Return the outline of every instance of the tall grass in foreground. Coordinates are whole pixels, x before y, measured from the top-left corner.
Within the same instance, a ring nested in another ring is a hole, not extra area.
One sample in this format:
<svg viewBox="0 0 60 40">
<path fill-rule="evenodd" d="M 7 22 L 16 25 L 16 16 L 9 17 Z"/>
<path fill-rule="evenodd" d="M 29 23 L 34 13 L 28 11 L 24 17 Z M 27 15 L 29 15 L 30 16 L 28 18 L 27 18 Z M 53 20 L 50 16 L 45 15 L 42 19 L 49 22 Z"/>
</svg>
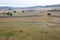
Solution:
<svg viewBox="0 0 60 40">
<path fill-rule="evenodd" d="M 8 40 L 60 40 L 60 25 L 46 25 L 48 26 L 44 25 L 37 24 L 33 24 L 19 23 L 10 23 L 6 22 L 8 23 L 0 23 L 0 40 L 2 36 L 4 36 L 8 37 Z"/>
</svg>

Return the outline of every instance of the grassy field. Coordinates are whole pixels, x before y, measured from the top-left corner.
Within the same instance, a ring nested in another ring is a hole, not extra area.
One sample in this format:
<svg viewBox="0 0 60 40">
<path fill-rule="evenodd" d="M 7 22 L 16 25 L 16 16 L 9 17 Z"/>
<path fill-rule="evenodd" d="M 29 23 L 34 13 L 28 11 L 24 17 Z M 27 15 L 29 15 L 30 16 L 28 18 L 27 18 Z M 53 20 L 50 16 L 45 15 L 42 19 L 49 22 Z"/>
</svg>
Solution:
<svg viewBox="0 0 60 40">
<path fill-rule="evenodd" d="M 50 17 L 49 18 L 44 18 L 43 16 L 42 18 L 40 19 L 40 17 L 34 17 L 34 18 L 33 17 L 30 17 L 30 18 L 0 18 L 0 40 L 60 40 L 60 24 L 59 23 L 54 23 L 52 22 L 52 23 L 51 22 L 50 23 L 48 22 L 49 20 L 53 20 L 52 18 L 50 19 Z M 4 36 L 6 39 L 4 39 Z M 54 19 L 55 20 L 55 19 Z"/>
<path fill-rule="evenodd" d="M 12 16 L 26 16 L 35 15 L 39 15 L 43 16 L 45 14 L 43 13 L 47 13 L 45 12 L 40 12 L 40 10 L 32 11 L 23 11 L 25 12 L 20 11 L 16 11 L 16 13 L 12 12 L 14 11 L 8 11 L 8 9 L 6 13 L 4 10 L 5 14 L 4 14 L 2 13 L 4 12 L 0 13 L 0 16 L 9 16 L 7 15 L 6 14 L 8 12 L 12 13 Z"/>
<path fill-rule="evenodd" d="M 18 12 L 18 13 L 13 13 L 13 16 L 27 16 L 28 15 L 29 16 L 29 15 L 42 15 L 42 16 L 36 16 L 36 17 L 34 17 L 32 16 L 32 17 L 18 17 L 16 18 L 14 17 L 12 18 L 11 16 L 9 19 L 8 16 L 6 18 L 3 17 L 2 19 L 1 16 L 6 16 L 6 15 L 0 14 L 0 40 L 60 40 L 60 18 L 57 17 L 57 16 L 56 17 L 47 16 L 47 14 L 48 12 L 46 12 L 46 14 L 45 13 L 42 14 L 42 13 L 40 14 L 40 11 L 25 12 L 26 13 Z M 57 14 L 55 13 L 55 15 Z M 60 12 L 58 14 L 59 14 Z M 53 13 L 54 14 L 54 13 Z M 45 15 L 45 16 L 44 16 Z"/>
</svg>

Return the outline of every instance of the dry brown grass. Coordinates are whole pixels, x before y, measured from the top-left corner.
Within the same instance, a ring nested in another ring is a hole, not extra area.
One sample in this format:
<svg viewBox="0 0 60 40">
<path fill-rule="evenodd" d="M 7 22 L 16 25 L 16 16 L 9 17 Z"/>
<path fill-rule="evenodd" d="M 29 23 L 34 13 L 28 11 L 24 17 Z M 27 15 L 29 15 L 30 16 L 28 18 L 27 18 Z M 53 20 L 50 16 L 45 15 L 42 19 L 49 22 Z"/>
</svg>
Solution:
<svg viewBox="0 0 60 40">
<path fill-rule="evenodd" d="M 50 25 L 45 26 L 38 24 L 31 24 L 19 23 L 14 22 L 16 23 L 10 23 L 6 22 L 8 23 L 0 23 L 0 36 L 8 36 L 8 39 L 11 40 L 60 40 L 60 27 L 57 26 L 59 25 L 52 25 L 48 26 Z"/>
<path fill-rule="evenodd" d="M 53 20 L 53 18 L 49 17 L 29 17 L 25 18 L 0 18 L 0 22 L 14 22 L 19 21 L 17 22 L 22 21 L 27 21 L 36 20 L 40 21 L 38 20 Z"/>
<path fill-rule="evenodd" d="M 49 19 L 50 20 L 53 20 L 53 18 L 49 17 L 45 18 L 47 17 L 30 17 L 28 18 L 0 18 L 0 37 L 4 36 L 8 37 L 8 40 L 60 40 L 60 25 L 59 24 L 53 25 L 48 25 L 44 24 L 46 25 L 42 24 L 43 25 L 39 24 L 33 24 L 35 23 L 31 24 L 27 23 L 27 24 L 23 22 L 20 21 L 27 21 L 31 20 L 35 21 L 33 20 L 41 21 L 46 20 L 47 23 Z M 2 37 L 2 39 L 3 39 L 3 38 Z"/>
<path fill-rule="evenodd" d="M 56 19 L 57 20 L 59 18 L 46 17 L 25 17 L 27 18 L 23 17 L 25 18 L 0 18 L 0 37 L 4 36 L 8 37 L 8 40 L 60 40 L 60 24 L 56 24 L 52 25 L 54 24 L 50 25 L 52 23 L 48 24 L 44 24 L 50 20 L 54 20 L 53 21 Z M 41 24 L 36 24 L 32 23 L 34 24 L 27 22 L 29 23 L 24 23 L 24 21 L 33 21 L 31 22 L 35 21 L 39 21 L 38 22 L 42 21 L 43 22 L 42 26 Z M 45 23 L 45 21 L 46 21 L 46 22 Z M 2 39 L 3 39 L 3 38 L 2 37 Z"/>
</svg>

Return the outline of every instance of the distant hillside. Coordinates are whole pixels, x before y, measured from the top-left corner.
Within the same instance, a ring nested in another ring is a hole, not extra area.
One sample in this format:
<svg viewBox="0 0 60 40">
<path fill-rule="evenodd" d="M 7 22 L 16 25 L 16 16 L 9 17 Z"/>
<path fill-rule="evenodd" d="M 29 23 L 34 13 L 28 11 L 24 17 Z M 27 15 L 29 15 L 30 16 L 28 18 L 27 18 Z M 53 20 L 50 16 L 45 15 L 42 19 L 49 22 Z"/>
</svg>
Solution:
<svg viewBox="0 0 60 40">
<path fill-rule="evenodd" d="M 53 7 L 60 7 L 60 4 L 56 4 L 58 5 L 50 5 L 42 6 L 38 6 L 26 7 L 29 8 L 42 8 Z"/>
<path fill-rule="evenodd" d="M 60 7 L 60 4 L 56 4 L 58 5 L 48 5 L 44 7 Z"/>
<path fill-rule="evenodd" d="M 0 9 L 8 10 L 12 10 L 13 8 L 14 7 L 4 6 L 0 6 Z"/>
<path fill-rule="evenodd" d="M 19 9 L 30 10 L 36 8 L 43 8 L 54 7 L 60 7 L 60 4 L 56 4 L 58 5 L 51 5 L 41 6 L 37 6 L 25 7 L 16 7 L 4 6 L 0 6 L 0 9 L 10 10 L 15 9 Z"/>
</svg>

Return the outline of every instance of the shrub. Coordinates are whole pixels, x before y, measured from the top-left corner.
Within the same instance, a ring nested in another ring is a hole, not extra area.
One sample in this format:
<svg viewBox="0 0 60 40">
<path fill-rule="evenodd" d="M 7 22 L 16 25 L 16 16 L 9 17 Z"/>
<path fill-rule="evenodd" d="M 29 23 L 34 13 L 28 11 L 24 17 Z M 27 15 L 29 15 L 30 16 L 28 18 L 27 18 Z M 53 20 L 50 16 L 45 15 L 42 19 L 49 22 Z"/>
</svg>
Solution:
<svg viewBox="0 0 60 40">
<path fill-rule="evenodd" d="M 50 13 L 48 13 L 48 16 L 52 14 Z"/>
<path fill-rule="evenodd" d="M 16 13 L 18 12 L 14 11 L 12 12 Z"/>
</svg>

